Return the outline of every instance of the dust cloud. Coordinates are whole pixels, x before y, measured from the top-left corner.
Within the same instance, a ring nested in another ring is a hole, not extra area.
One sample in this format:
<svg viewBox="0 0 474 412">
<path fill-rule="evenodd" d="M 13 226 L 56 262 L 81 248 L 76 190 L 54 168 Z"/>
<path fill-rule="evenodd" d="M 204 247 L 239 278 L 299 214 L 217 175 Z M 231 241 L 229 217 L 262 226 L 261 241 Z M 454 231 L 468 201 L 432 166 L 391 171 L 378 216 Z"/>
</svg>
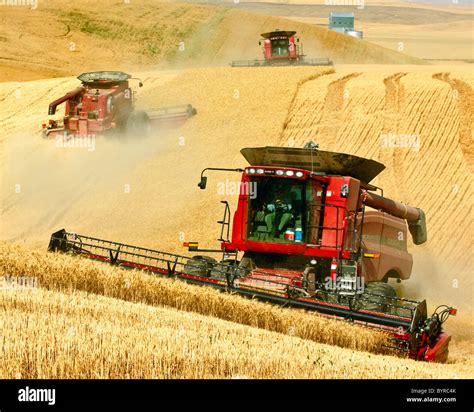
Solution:
<svg viewBox="0 0 474 412">
<path fill-rule="evenodd" d="M 154 128 L 149 136 L 109 135 L 64 141 L 53 138 L 48 140 L 35 136 L 16 135 L 9 138 L 2 143 L 3 160 L 1 182 L 2 189 L 1 214 L 1 236 L 2 240 L 21 241 L 27 238 L 41 236 L 45 230 L 55 226 L 64 215 L 80 201 L 94 201 L 94 194 L 113 188 L 126 191 L 129 178 L 137 166 L 156 155 L 163 147 L 163 132 Z"/>
</svg>

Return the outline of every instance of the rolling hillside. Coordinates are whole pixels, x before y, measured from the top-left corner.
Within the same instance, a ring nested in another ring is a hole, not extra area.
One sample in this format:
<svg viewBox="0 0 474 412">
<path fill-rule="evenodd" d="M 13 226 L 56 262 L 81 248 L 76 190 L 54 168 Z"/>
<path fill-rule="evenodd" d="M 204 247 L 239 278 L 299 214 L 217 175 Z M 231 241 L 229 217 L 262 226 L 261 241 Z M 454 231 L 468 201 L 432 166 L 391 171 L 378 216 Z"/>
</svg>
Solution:
<svg viewBox="0 0 474 412">
<path fill-rule="evenodd" d="M 206 5 L 191 5 L 183 3 L 160 3 L 149 0 L 137 0 L 119 3 L 109 0 L 98 2 L 87 0 L 82 1 L 80 6 L 53 0 L 42 3 L 35 11 L 25 7 L 4 7 L 0 16 L 0 40 L 2 47 L 0 58 L 1 75 L 0 81 L 25 80 L 75 75 L 85 71 L 111 69 L 133 71 L 163 67 L 227 66 L 231 60 L 262 58 L 258 41 L 261 33 L 277 28 L 288 28 L 297 31 L 304 45 L 305 53 L 311 57 L 329 57 L 337 63 L 421 64 L 421 60 L 371 43 L 350 38 L 315 25 L 223 7 Z"/>
</svg>

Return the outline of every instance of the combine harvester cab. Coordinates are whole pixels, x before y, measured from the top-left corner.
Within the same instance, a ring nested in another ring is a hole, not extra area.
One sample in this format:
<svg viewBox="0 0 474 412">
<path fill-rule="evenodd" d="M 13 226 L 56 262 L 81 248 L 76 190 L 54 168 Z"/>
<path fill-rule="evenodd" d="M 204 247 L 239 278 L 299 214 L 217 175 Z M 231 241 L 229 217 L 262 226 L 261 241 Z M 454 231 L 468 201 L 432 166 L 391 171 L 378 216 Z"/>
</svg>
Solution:
<svg viewBox="0 0 474 412">
<path fill-rule="evenodd" d="M 390 278 L 405 279 L 410 278 L 412 261 L 406 247 L 406 235 L 400 240 L 399 231 L 405 234 L 410 231 L 415 244 L 423 244 L 427 238 L 424 211 L 375 194 L 380 189 L 368 183 L 384 169 L 383 165 L 375 161 L 341 153 L 322 151 L 311 145 L 305 149 L 274 147 L 247 148 L 240 151 L 251 165 L 243 169 L 205 168 L 201 174 L 200 189 L 206 189 L 208 171 L 233 171 L 242 173 L 241 188 L 231 230 L 231 213 L 227 201 L 221 225 L 221 249 L 203 251 L 196 242 L 185 243 L 191 252 L 200 252 L 193 258 L 61 231 L 52 234 L 48 250 L 75 254 L 126 268 L 135 268 L 201 285 L 205 285 L 286 306 L 315 311 L 328 316 L 369 326 L 389 334 L 391 348 L 415 360 L 443 362 L 447 359 L 450 336 L 442 331 L 442 324 L 457 311 L 449 306 L 441 306 L 429 317 L 426 302 L 398 298 L 394 288 L 386 281 Z M 220 261 L 201 253 L 216 252 L 221 256 Z M 375 210 L 366 211 L 369 206 Z"/>
<path fill-rule="evenodd" d="M 307 59 L 303 52 L 303 46 L 298 37 L 295 36 L 296 31 L 285 31 L 277 29 L 275 31 L 261 34 L 262 38 L 259 42 L 263 52 L 264 60 L 252 60 L 234 61 L 229 64 L 233 67 L 245 67 L 276 66 L 300 65 L 308 66 L 328 66 L 333 64 L 331 60 L 327 58 L 319 58 Z"/>
<path fill-rule="evenodd" d="M 62 121 L 50 119 L 48 123 L 43 124 L 43 137 L 47 138 L 61 136 L 93 136 L 102 135 L 111 131 L 138 136 L 146 136 L 154 125 L 165 127 L 178 127 L 189 118 L 196 114 L 196 109 L 189 104 L 176 106 L 164 107 L 147 110 L 136 110 L 134 92 L 130 86 L 128 81 L 133 78 L 127 73 L 111 71 L 82 73 L 78 78 L 82 83 L 79 87 L 50 103 L 48 111 L 49 116 L 55 115 L 58 106 L 65 102 L 65 114 Z M 139 81 L 139 87 L 143 87 L 143 83 Z"/>
</svg>

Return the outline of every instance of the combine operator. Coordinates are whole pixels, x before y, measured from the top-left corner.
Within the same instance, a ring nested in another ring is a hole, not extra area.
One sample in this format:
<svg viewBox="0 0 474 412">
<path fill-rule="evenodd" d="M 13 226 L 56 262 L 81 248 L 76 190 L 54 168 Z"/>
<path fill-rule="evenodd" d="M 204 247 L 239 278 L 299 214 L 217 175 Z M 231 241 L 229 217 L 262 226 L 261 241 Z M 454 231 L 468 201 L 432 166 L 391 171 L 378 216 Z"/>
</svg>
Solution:
<svg viewBox="0 0 474 412">
<path fill-rule="evenodd" d="M 301 232 L 302 202 L 299 198 L 300 187 L 281 183 L 268 188 L 263 197 L 263 202 L 258 202 L 259 206 L 252 212 L 256 225 L 260 227 L 259 231 L 261 235 L 265 233 L 265 241 L 292 240 L 301 240 L 294 238 L 296 230 Z M 286 239 L 285 236 L 290 236 L 290 239 Z M 263 230 L 263 225 L 266 230 Z"/>
</svg>

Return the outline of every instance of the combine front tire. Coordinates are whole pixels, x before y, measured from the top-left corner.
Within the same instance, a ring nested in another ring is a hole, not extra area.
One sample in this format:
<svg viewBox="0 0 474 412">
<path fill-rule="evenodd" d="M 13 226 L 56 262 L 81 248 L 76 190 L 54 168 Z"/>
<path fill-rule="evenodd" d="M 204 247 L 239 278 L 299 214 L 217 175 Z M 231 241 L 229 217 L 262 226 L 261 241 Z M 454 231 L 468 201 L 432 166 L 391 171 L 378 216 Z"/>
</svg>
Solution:
<svg viewBox="0 0 474 412">
<path fill-rule="evenodd" d="M 211 277 L 211 271 L 214 266 L 217 262 L 214 258 L 207 256 L 194 256 L 193 258 L 188 260 L 184 266 L 184 273 L 197 276 L 206 277 Z"/>
<path fill-rule="evenodd" d="M 392 305 L 394 300 L 390 298 L 396 298 L 396 291 L 392 286 L 384 282 L 371 282 L 366 285 L 364 292 L 358 301 L 357 304 L 358 309 L 361 309 L 391 314 L 395 311 Z"/>
<path fill-rule="evenodd" d="M 126 133 L 134 137 L 146 137 L 150 132 L 150 121 L 149 117 L 147 113 L 143 111 L 138 111 L 136 112 L 132 112 L 129 116 L 126 123 Z"/>
</svg>

